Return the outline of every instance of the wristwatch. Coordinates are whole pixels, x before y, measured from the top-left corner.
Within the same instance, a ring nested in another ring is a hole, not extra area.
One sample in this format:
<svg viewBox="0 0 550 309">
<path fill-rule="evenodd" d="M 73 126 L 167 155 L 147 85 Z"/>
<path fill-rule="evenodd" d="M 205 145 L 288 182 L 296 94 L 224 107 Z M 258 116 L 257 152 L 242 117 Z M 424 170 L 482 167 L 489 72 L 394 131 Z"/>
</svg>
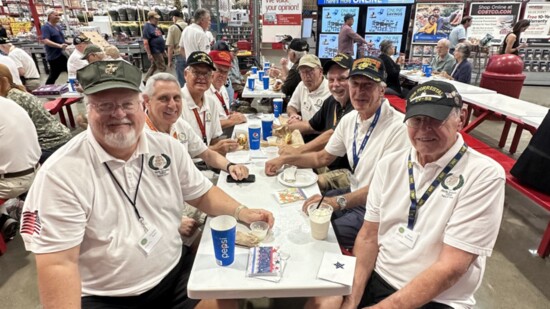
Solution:
<svg viewBox="0 0 550 309">
<path fill-rule="evenodd" d="M 347 205 L 347 201 L 345 197 L 342 195 L 336 197 L 336 201 L 341 210 L 345 209 Z"/>
</svg>

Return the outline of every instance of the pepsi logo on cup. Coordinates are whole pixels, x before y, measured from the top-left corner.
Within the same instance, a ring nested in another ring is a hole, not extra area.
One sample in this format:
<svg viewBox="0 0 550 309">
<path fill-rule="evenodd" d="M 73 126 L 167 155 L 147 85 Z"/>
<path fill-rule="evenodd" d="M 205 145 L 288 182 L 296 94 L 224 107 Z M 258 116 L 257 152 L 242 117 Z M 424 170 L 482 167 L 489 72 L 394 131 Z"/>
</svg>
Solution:
<svg viewBox="0 0 550 309">
<path fill-rule="evenodd" d="M 253 137 L 255 138 L 259 138 L 259 135 L 261 135 L 257 132 L 253 132 Z"/>
</svg>

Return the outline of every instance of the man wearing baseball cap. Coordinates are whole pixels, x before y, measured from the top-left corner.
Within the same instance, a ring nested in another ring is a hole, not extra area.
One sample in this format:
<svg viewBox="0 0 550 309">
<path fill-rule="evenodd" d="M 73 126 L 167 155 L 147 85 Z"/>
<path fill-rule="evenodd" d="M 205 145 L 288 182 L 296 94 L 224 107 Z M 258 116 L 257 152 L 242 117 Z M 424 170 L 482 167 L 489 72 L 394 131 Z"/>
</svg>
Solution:
<svg viewBox="0 0 550 309">
<path fill-rule="evenodd" d="M 223 131 L 226 136 L 231 136 L 234 126 L 247 121 L 246 117 L 240 113 L 231 111 L 231 99 L 228 94 L 227 90 L 225 86 L 228 80 L 228 75 L 232 65 L 232 55 L 227 51 L 212 50 L 209 54 L 213 61 L 216 69 L 212 74 L 212 85 L 207 93 L 219 104 L 216 104 L 217 110 Z"/>
<path fill-rule="evenodd" d="M 81 58 L 82 60 L 86 60 L 89 63 L 93 63 L 99 61 L 104 60 L 105 56 L 105 54 L 103 50 L 99 46 L 91 44 L 87 46 L 84 50 L 84 52 Z"/>
<path fill-rule="evenodd" d="M 353 47 L 354 43 L 367 44 L 367 41 L 355 32 L 352 28 L 354 21 L 354 14 L 344 14 L 344 23 L 341 28 L 338 37 L 338 53 L 342 53 L 347 54 L 353 57 L 355 56 Z"/>
<path fill-rule="evenodd" d="M 68 45 L 66 41 L 61 28 L 58 24 L 61 14 L 54 9 L 49 9 L 44 13 L 47 17 L 47 22 L 41 27 L 42 41 L 45 47 L 46 59 L 48 61 L 50 72 L 45 84 L 55 84 L 56 81 L 61 73 L 67 71 L 67 63 L 68 59 L 64 52 Z"/>
<path fill-rule="evenodd" d="M 391 107 L 384 97 L 385 85 L 385 70 L 381 60 L 373 57 L 366 57 L 354 61 L 349 75 L 349 88 L 351 103 L 355 109 L 342 117 L 324 149 L 311 153 L 295 155 L 282 156 L 266 162 L 266 175 L 275 175 L 278 169 L 284 164 L 290 164 L 306 168 L 317 168 L 327 166 L 337 158 L 347 155 L 351 169 L 349 190 L 336 190 L 330 194 L 338 196 L 324 199 L 335 209 L 332 221 L 339 244 L 346 248 L 352 248 L 358 232 L 362 225 L 365 212 L 365 203 L 376 164 L 382 158 L 392 152 L 408 147 L 409 143 L 406 137 L 406 128 L 403 122 L 401 114 Z M 304 205 L 304 211 L 307 204 L 320 200 L 321 196 L 317 195 L 308 199 Z"/>
<path fill-rule="evenodd" d="M 67 65 L 68 76 L 76 76 L 76 72 L 80 69 L 84 67 L 89 64 L 87 60 L 82 58 L 85 50 L 91 43 L 90 39 L 85 36 L 81 35 L 73 39 L 73 44 L 75 48 L 69 57 Z"/>
<path fill-rule="evenodd" d="M 21 67 L 18 67 L 18 70 L 21 76 L 21 81 L 26 88 L 30 91 L 34 90 L 40 86 L 40 75 L 32 58 L 29 54 L 20 48 L 14 46 L 11 42 L 4 38 L 0 37 L 0 49 L 4 54 L 9 56 L 17 64 L 15 65 L 21 64 Z"/>
<path fill-rule="evenodd" d="M 344 305 L 340 308 L 358 308 L 369 307 L 379 303 L 379 307 L 412 308 L 471 308 L 475 306 L 474 294 L 481 283 L 487 257 L 491 255 L 498 233 L 503 210 L 505 183 L 505 172 L 498 163 L 468 147 L 459 132 L 464 124 L 465 115 L 462 111 L 462 100 L 453 85 L 440 81 L 429 81 L 412 89 L 407 100 L 405 120 L 412 147 L 388 155 L 379 161 L 369 191 L 364 222 L 354 245 L 354 255 L 358 256 L 352 294 L 344 297 Z"/>
<path fill-rule="evenodd" d="M 293 38 L 287 46 L 287 58 L 281 58 L 280 62 L 281 68 L 272 67 L 270 70 L 270 76 L 284 80 L 281 90 L 288 98 L 292 97 L 293 93 L 300 82 L 301 78 L 298 72 L 298 66 L 300 59 L 308 53 L 309 49 L 309 45 L 304 39 Z M 289 70 L 289 62 L 293 64 Z"/>
<path fill-rule="evenodd" d="M 144 82 L 157 71 L 162 72 L 166 72 L 165 55 L 166 57 L 165 48 L 165 41 L 163 37 L 164 33 L 158 26 L 158 22 L 161 16 L 152 9 L 148 14 L 148 22 L 143 27 L 143 39 L 144 47 L 147 53 L 148 58 L 151 64 L 144 78 Z"/>
<path fill-rule="evenodd" d="M 51 156 L 37 174 L 24 206 L 21 233 L 27 249 L 35 253 L 42 306 L 48 308 L 194 308 L 200 301 L 187 298 L 187 282 L 194 257 L 182 245 L 178 229 L 181 217 L 181 206 L 186 202 L 211 215 L 232 215 L 247 224 L 259 220 L 273 225 L 273 215 L 268 211 L 246 208 L 215 186 L 198 171 L 178 140 L 168 135 L 144 130 L 145 115 L 140 94 L 141 70 L 124 61 L 98 61 L 76 72 L 83 89 L 84 97 L 89 113 L 89 129 L 75 137 Z M 206 308 L 237 308 L 235 300 L 222 301 L 208 300 L 200 303 Z"/>
<path fill-rule="evenodd" d="M 210 89 L 212 82 L 212 73 L 216 68 L 212 59 L 207 53 L 201 51 L 197 51 L 190 54 L 187 60 L 187 67 L 185 70 L 186 85 L 182 88 L 182 97 L 184 104 L 181 117 L 189 123 L 196 133 L 200 136 L 204 143 L 212 149 L 224 155 L 228 152 L 236 150 L 238 146 L 237 142 L 233 140 L 221 138 L 223 133 L 218 111 L 219 100 L 215 96 L 207 94 Z"/>
</svg>

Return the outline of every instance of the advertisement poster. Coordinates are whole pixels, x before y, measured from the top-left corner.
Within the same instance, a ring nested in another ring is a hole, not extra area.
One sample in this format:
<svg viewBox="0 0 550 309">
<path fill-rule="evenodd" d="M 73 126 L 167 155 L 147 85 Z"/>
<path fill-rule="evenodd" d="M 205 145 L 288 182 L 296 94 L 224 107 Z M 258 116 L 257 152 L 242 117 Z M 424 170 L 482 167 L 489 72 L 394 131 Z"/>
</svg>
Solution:
<svg viewBox="0 0 550 309">
<path fill-rule="evenodd" d="M 405 6 L 389 7 L 383 7 L 373 6 L 368 8 L 367 13 L 366 28 L 366 32 L 389 33 L 401 33 L 403 30 L 403 26 L 405 18 L 406 8 Z"/>
<path fill-rule="evenodd" d="M 302 13 L 302 0 L 262 0 L 263 24 L 264 26 L 277 25 L 282 25 L 286 26 L 293 25 L 301 25 Z"/>
<path fill-rule="evenodd" d="M 393 46 L 396 48 L 395 55 L 399 55 L 401 44 L 402 34 L 395 35 L 387 34 L 365 34 L 365 40 L 370 43 L 374 43 L 371 45 L 369 44 L 367 51 L 368 55 L 378 57 L 380 53 L 379 44 L 384 40 L 389 40 L 393 42 Z"/>
<path fill-rule="evenodd" d="M 530 25 L 528 29 L 523 33 L 521 37 L 522 39 L 531 38 L 548 38 L 550 35 L 550 4 L 540 3 L 528 3 L 525 11 L 524 18 L 530 20 Z"/>
<path fill-rule="evenodd" d="M 413 30 L 413 43 L 431 43 L 436 44 L 441 38 L 447 38 L 453 28 L 460 24 L 460 22 L 463 16 L 464 4 L 462 3 L 417 3 Z"/>
<path fill-rule="evenodd" d="M 357 17 L 359 13 L 359 7 L 324 7 L 322 11 L 322 27 L 321 31 L 324 32 L 336 33 L 340 32 L 340 29 L 344 22 L 344 16 L 347 14 L 351 14 L 355 16 L 354 20 L 356 20 L 352 26 L 353 31 L 357 33 Z"/>
<path fill-rule="evenodd" d="M 378 4 L 397 4 L 414 3 L 414 0 L 352 0 L 317 0 L 317 4 L 320 5 L 348 5 L 352 4 L 355 5 Z"/>
<path fill-rule="evenodd" d="M 486 3 L 472 3 L 470 9 L 470 15 L 473 19 L 472 26 L 467 29 L 467 34 L 468 38 L 481 39 L 487 34 L 493 35 L 493 43 L 499 43 L 504 39 L 505 35 L 511 31 L 513 25 L 517 20 L 519 13 L 521 3 Z"/>
<path fill-rule="evenodd" d="M 338 34 L 325 34 L 321 33 L 319 37 L 318 48 L 318 57 L 321 58 L 330 59 L 336 55 L 338 51 Z M 354 55 L 358 54 L 357 53 L 357 44 L 354 44 Z"/>
</svg>

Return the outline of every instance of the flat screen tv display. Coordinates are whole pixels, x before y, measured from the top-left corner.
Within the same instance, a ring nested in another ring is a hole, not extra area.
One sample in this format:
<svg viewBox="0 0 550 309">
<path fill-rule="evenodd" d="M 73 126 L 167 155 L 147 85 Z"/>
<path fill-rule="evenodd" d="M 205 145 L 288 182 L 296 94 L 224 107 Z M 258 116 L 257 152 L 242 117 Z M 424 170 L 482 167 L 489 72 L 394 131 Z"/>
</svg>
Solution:
<svg viewBox="0 0 550 309">
<path fill-rule="evenodd" d="M 405 19 L 406 11 L 406 6 L 373 6 L 369 7 L 368 6 L 365 33 L 400 33 L 403 31 L 403 27 Z"/>
<path fill-rule="evenodd" d="M 344 16 L 347 14 L 351 14 L 355 16 L 355 21 L 352 28 L 357 33 L 357 22 L 359 11 L 359 7 L 323 7 L 322 12 L 322 23 L 321 32 L 326 33 L 336 33 L 340 32 L 340 29 L 344 22 Z"/>
<path fill-rule="evenodd" d="M 336 55 L 338 51 L 338 34 L 329 34 L 321 33 L 319 37 L 318 48 L 318 57 L 322 59 L 330 59 Z M 354 44 L 354 55 L 358 54 L 357 53 L 357 44 Z"/>
</svg>

